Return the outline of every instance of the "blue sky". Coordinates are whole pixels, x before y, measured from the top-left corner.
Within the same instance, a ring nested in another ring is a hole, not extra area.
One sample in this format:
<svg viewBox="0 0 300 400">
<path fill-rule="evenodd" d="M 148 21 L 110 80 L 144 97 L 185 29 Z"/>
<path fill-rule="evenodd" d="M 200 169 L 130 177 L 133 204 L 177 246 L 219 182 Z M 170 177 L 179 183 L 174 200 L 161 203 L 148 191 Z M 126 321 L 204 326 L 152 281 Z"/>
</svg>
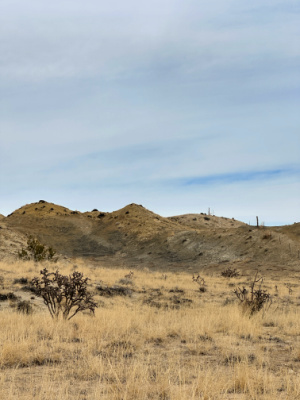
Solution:
<svg viewBox="0 0 300 400">
<path fill-rule="evenodd" d="M 300 81 L 300 4 L 293 0 L 255 0 L 250 4 L 244 0 L 217 0 L 211 3 L 197 0 L 124 1 L 40 0 L 2 0 L 0 7 L 0 213 L 6 215 L 22 205 L 42 199 L 82 211 L 94 209 L 113 211 L 135 201 L 164 216 L 179 214 L 206 212 L 209 206 L 215 214 L 254 223 L 256 215 L 268 225 L 293 223 L 300 220 L 300 97 L 299 93 Z"/>
</svg>

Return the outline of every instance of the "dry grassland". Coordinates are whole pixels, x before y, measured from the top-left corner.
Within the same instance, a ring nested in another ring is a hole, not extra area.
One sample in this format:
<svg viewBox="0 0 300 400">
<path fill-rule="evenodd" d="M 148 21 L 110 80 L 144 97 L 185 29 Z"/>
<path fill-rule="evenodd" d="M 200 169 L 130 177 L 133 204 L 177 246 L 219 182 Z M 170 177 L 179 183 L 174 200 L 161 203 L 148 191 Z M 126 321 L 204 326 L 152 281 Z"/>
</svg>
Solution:
<svg viewBox="0 0 300 400">
<path fill-rule="evenodd" d="M 0 398 L 8 400 L 16 399 L 63 400 L 130 400 L 255 399 L 300 399 L 300 311 L 300 275 L 282 280 L 269 276 L 264 279 L 265 288 L 272 294 L 272 306 L 251 317 L 242 311 L 233 292 L 235 287 L 249 284 L 253 276 L 241 274 L 240 278 L 226 279 L 217 274 L 205 275 L 206 291 L 201 292 L 189 273 L 167 274 L 145 270 L 135 271 L 132 279 L 124 278 L 128 270 L 94 267 L 79 261 L 75 265 L 65 261 L 64 265 L 59 263 L 59 271 L 65 275 L 77 270 L 90 278 L 90 290 L 94 292 L 99 305 L 94 317 L 88 314 L 79 314 L 69 321 L 53 321 L 42 301 L 24 288 L 25 284 L 15 279 L 37 277 L 42 266 L 30 262 L 0 263 L 0 294 L 12 293 L 32 303 L 33 313 L 28 315 L 18 311 L 16 305 L 18 300 L 11 299 L 0 302 Z M 110 287 L 116 284 L 129 289 L 124 295 L 101 296 L 97 286 Z M 49 269 L 58 267 L 51 265 Z"/>
</svg>

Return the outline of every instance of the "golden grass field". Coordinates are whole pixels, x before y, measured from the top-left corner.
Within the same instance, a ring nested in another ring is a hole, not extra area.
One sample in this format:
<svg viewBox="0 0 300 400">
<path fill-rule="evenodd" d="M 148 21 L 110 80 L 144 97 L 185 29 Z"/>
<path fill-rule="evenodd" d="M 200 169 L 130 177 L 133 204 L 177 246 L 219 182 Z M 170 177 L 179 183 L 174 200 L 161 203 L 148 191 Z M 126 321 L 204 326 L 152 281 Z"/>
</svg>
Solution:
<svg viewBox="0 0 300 400">
<path fill-rule="evenodd" d="M 215 273 L 205 273 L 206 292 L 201 292 L 189 273 L 164 273 L 147 270 L 135 270 L 132 279 L 124 281 L 124 277 L 130 270 L 96 267 L 80 260 L 66 262 L 55 264 L 47 264 L 49 271 L 58 268 L 60 272 L 66 275 L 77 269 L 90 279 L 90 288 L 99 304 L 94 316 L 87 313 L 77 314 L 71 321 L 52 320 L 42 300 L 23 290 L 21 283 L 16 283 L 14 279 L 38 277 L 43 265 L 30 262 L 0 263 L 0 294 L 11 292 L 33 303 L 33 313 L 29 315 L 18 312 L 13 300 L 0 301 L 1 330 L 0 335 L 0 398 L 7 400 L 17 399 L 114 400 L 127 400 L 258 399 L 300 399 L 300 273 L 285 279 L 270 275 L 264 277 L 264 286 L 272 295 L 272 305 L 251 317 L 242 310 L 233 291 L 236 286 L 249 285 L 253 275 L 241 273 L 239 278 L 226 279 Z M 99 295 L 96 286 L 120 284 L 120 280 L 133 290 L 131 296 L 104 297 Z"/>
</svg>

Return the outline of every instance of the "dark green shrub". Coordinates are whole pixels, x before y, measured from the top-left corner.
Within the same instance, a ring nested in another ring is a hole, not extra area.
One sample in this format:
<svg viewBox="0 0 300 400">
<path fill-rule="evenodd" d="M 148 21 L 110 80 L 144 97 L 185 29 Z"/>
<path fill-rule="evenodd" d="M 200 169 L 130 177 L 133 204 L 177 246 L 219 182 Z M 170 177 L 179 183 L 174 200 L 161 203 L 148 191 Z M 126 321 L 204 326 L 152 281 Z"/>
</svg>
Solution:
<svg viewBox="0 0 300 400">
<path fill-rule="evenodd" d="M 30 256 L 26 250 L 22 248 L 22 250 L 18 252 L 18 257 L 23 260 L 26 261 L 26 260 L 30 260 Z"/>
<path fill-rule="evenodd" d="M 23 249 L 18 253 L 19 258 L 23 260 L 28 260 L 32 259 L 37 262 L 45 260 L 57 261 L 54 257 L 56 253 L 56 251 L 51 247 L 47 247 L 41 243 L 40 243 L 38 239 L 36 239 L 31 236 L 30 236 L 27 241 L 27 245 L 26 249 L 21 248 Z"/>
</svg>

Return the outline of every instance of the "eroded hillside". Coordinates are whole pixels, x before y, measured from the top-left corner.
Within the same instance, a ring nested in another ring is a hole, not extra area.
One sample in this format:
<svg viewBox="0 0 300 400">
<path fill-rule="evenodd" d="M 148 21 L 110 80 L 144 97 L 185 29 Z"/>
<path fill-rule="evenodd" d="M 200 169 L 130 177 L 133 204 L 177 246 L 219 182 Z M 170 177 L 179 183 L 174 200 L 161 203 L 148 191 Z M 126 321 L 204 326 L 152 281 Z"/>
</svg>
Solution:
<svg viewBox="0 0 300 400">
<path fill-rule="evenodd" d="M 26 205 L 15 211 L 7 217 L 0 220 L 2 228 L 0 232 L 1 238 L 0 257 L 17 254 L 17 249 L 22 247 L 26 241 L 26 236 L 31 235 L 38 238 L 42 243 L 54 247 L 62 256 L 87 258 L 93 261 L 101 261 L 117 265 L 144 266 L 156 268 L 181 269 L 189 269 L 205 268 L 212 265 L 222 265 L 235 262 L 282 266 L 299 264 L 300 235 L 300 223 L 285 227 L 257 228 L 232 219 L 203 214 L 190 214 L 166 218 L 152 212 L 140 205 L 132 204 L 111 213 L 95 210 L 83 213 L 40 200 L 39 202 Z"/>
</svg>

